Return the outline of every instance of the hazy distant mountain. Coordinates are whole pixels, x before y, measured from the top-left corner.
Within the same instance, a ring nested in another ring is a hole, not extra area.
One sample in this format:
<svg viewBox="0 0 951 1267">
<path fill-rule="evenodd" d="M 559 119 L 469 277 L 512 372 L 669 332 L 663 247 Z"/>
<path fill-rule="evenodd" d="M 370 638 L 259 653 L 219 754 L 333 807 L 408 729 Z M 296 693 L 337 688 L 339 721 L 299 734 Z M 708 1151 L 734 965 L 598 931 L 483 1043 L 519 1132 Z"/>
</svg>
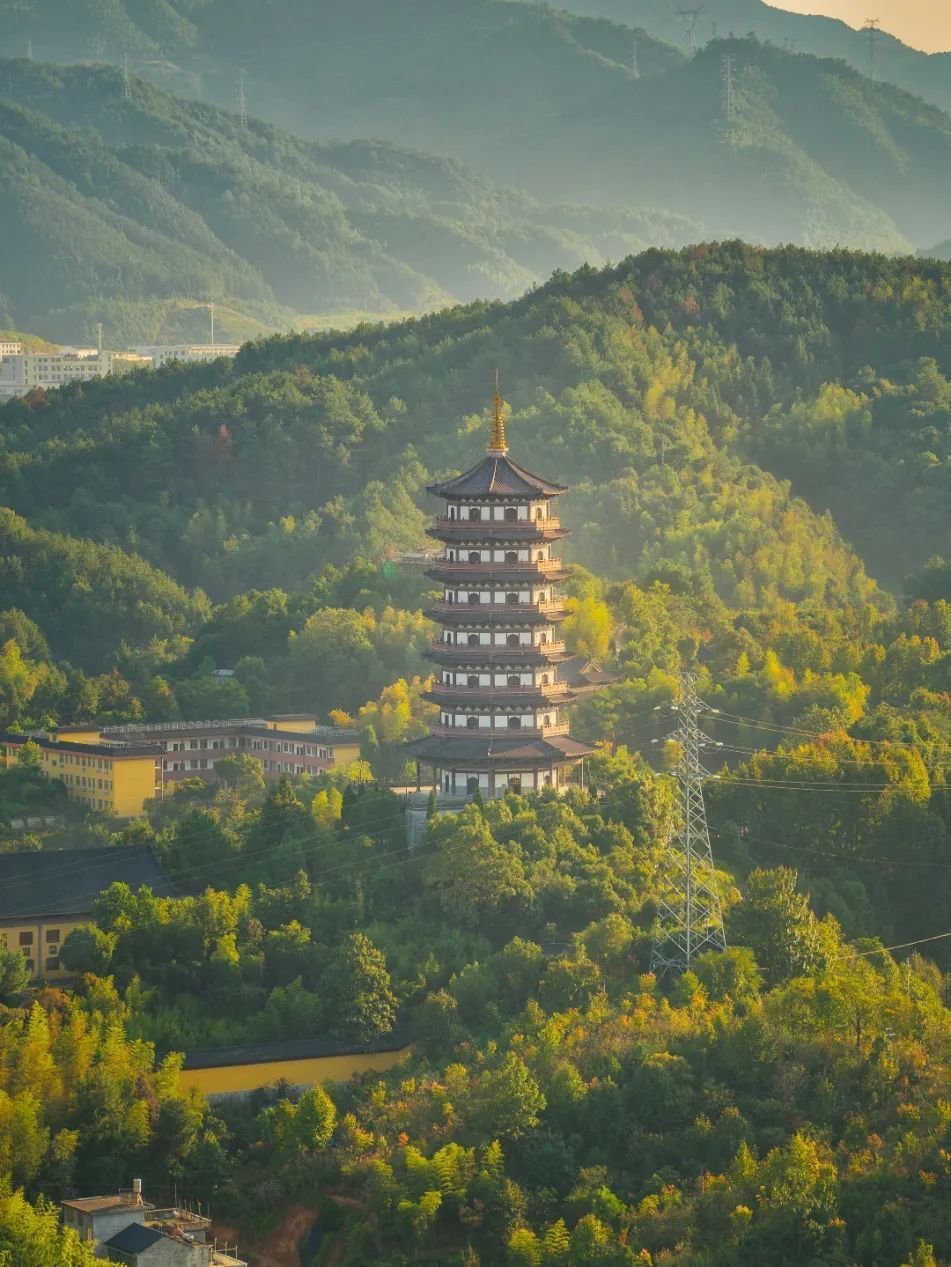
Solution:
<svg viewBox="0 0 951 1267">
<path fill-rule="evenodd" d="M 822 57 L 840 58 L 865 75 L 870 69 L 868 34 L 832 17 L 794 13 L 759 0 L 703 0 L 702 10 L 693 27 L 693 39 L 699 47 L 715 36 L 744 36 L 750 33 L 789 49 Z M 951 52 L 929 54 L 913 48 L 883 30 L 875 36 L 874 77 L 904 88 L 944 108 L 951 111 Z M 700 2 L 681 5 L 665 0 L 560 0 L 561 7 L 579 15 L 604 17 L 630 26 L 641 26 L 654 35 L 685 48 L 690 17 L 678 17 L 677 8 L 696 9 Z M 877 7 L 870 5 L 869 14 L 874 16 Z"/>
<path fill-rule="evenodd" d="M 815 247 L 842 243 L 890 252 L 911 250 L 947 237 L 951 194 L 951 120 L 940 110 L 892 86 L 875 84 L 845 64 L 743 39 L 711 42 L 692 59 L 650 35 L 601 19 L 575 17 L 535 5 L 496 0 L 272 0 L 263 22 L 260 5 L 247 0 L 206 0 L 201 4 L 111 4 L 123 21 L 103 25 L 99 2 L 80 0 L 57 27 L 51 19 L 64 12 L 62 0 L 18 0 L 21 17 L 11 13 L 7 45 L 29 28 L 37 31 L 34 53 L 65 29 L 77 48 L 98 29 L 98 52 L 116 58 L 124 40 L 137 41 L 134 66 L 150 60 L 149 75 L 202 74 L 203 90 L 233 106 L 239 65 L 245 71 L 249 109 L 302 135 L 320 139 L 373 137 L 459 159 L 546 202 L 667 208 L 701 223 L 703 237 L 742 237 L 758 242 L 794 241 Z M 679 19 L 665 0 L 579 0 L 617 5 L 617 14 L 676 36 Z M 720 60 L 729 53 L 734 59 L 736 117 L 727 119 Z M 746 12 L 735 0 L 720 30 Z"/>
<path fill-rule="evenodd" d="M 0 323 L 68 340 L 88 338 L 93 321 L 103 320 L 108 337 L 148 341 L 205 335 L 207 315 L 193 300 L 216 300 L 221 336 L 241 339 L 307 315 L 418 311 L 456 300 L 515 296 L 556 268 L 623 256 L 650 243 L 695 240 L 700 226 L 687 218 L 660 212 L 547 206 L 477 176 L 460 163 L 369 142 L 309 143 L 251 119 L 247 127 L 219 108 L 183 100 L 137 80 L 126 103 L 117 71 L 106 67 L 53 67 L 23 61 L 0 63 L 0 264 L 3 278 Z"/>
</svg>

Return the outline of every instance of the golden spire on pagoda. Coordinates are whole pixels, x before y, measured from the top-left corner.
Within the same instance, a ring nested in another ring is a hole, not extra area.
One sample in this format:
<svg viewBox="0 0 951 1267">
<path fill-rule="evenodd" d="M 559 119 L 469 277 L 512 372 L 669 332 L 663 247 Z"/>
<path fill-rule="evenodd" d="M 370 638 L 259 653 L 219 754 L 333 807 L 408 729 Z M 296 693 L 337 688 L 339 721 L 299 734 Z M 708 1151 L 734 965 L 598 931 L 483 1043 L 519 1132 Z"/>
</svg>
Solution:
<svg viewBox="0 0 951 1267">
<path fill-rule="evenodd" d="M 507 447 L 505 435 L 504 408 L 504 402 L 500 393 L 498 369 L 496 370 L 495 387 L 493 398 L 493 420 L 491 436 L 489 446 L 489 452 L 498 451 L 503 452 L 507 451 Z"/>
</svg>

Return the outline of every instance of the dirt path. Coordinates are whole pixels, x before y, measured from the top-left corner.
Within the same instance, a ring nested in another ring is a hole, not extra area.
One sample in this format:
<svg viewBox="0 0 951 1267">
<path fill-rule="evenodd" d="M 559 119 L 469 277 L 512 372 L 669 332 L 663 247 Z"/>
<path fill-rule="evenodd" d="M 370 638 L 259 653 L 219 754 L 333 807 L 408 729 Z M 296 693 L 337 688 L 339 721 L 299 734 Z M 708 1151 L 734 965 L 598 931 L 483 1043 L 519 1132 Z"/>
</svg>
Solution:
<svg viewBox="0 0 951 1267">
<path fill-rule="evenodd" d="M 316 1212 L 313 1208 L 292 1204 L 283 1220 L 269 1232 L 263 1241 L 249 1248 L 249 1254 L 256 1267 L 301 1267 L 298 1247 L 310 1231 L 316 1219 Z"/>
</svg>

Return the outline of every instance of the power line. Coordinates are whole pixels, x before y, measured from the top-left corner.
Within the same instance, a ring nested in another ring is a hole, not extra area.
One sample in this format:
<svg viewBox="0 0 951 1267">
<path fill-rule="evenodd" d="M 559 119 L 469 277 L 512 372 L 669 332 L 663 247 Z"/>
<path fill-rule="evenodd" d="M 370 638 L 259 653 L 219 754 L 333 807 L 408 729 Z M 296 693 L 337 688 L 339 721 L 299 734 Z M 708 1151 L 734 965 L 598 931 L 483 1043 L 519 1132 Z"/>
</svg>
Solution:
<svg viewBox="0 0 951 1267">
<path fill-rule="evenodd" d="M 868 48 L 868 62 L 869 66 L 868 75 L 871 82 L 875 84 L 875 62 L 877 38 L 879 34 L 880 22 L 879 18 L 867 18 L 863 29 L 867 32 Z"/>
<path fill-rule="evenodd" d="M 723 83 L 723 112 L 727 121 L 732 121 L 736 115 L 736 103 L 733 78 L 735 66 L 735 58 L 731 55 L 724 55 L 721 59 L 721 75 Z"/>
<path fill-rule="evenodd" d="M 239 69 L 238 82 L 238 111 L 240 123 L 242 127 L 246 127 L 248 121 L 247 116 L 246 93 L 246 74 L 243 67 Z"/>
<path fill-rule="evenodd" d="M 681 748 L 676 770 L 680 826 L 668 844 L 661 866 L 658 929 L 651 955 L 651 970 L 660 976 L 686 971 L 698 955 L 708 950 L 725 950 L 726 943 L 704 802 L 702 785 L 706 772 L 700 762 L 700 746 L 705 737 L 699 727 L 698 717 L 705 708 L 696 691 L 697 672 L 690 668 L 680 673 L 681 693 L 678 707 L 681 722 L 671 737 Z"/>
</svg>

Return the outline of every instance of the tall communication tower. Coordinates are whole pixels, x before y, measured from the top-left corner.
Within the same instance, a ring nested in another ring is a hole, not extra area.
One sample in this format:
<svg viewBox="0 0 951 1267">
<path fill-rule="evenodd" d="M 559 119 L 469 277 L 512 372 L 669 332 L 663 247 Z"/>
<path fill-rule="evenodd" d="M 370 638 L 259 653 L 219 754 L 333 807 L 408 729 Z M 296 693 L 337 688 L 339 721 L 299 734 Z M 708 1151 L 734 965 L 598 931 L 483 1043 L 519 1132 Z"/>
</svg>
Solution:
<svg viewBox="0 0 951 1267">
<path fill-rule="evenodd" d="M 868 45 L 869 69 L 868 75 L 872 83 L 875 84 L 875 60 L 877 39 L 879 34 L 880 23 L 880 19 L 876 18 L 868 18 L 864 25 L 864 29 L 867 33 Z"/>
<path fill-rule="evenodd" d="M 127 103 L 131 101 L 131 84 L 129 70 L 129 63 L 128 54 L 123 55 L 122 79 L 123 83 L 123 100 Z"/>
<path fill-rule="evenodd" d="M 634 74 L 639 76 L 639 48 L 638 35 L 634 33 L 631 39 L 631 68 Z"/>
<path fill-rule="evenodd" d="M 700 747 L 711 742 L 699 727 L 699 717 L 707 708 L 696 692 L 697 673 L 695 669 L 686 669 L 680 675 L 679 725 L 670 738 L 680 746 L 676 770 L 680 825 L 668 845 L 664 862 L 658 917 L 659 926 L 651 957 L 651 970 L 659 976 L 679 974 L 689 969 L 697 956 L 707 951 L 723 951 L 726 945 L 720 901 L 715 882 L 713 857 L 706 817 L 702 786 L 706 773 L 700 761 Z"/>
<path fill-rule="evenodd" d="M 676 13 L 684 23 L 687 52 L 693 54 L 695 47 L 694 36 L 697 23 L 703 12 L 703 5 L 690 9 L 682 7 L 677 9 Z"/>
<path fill-rule="evenodd" d="M 721 74 L 723 85 L 723 112 L 726 120 L 733 120 L 736 115 L 736 103 L 734 85 L 734 75 L 735 63 L 733 55 L 724 55 L 721 59 Z"/>
<path fill-rule="evenodd" d="M 238 81 L 238 110 L 241 126 L 247 127 L 246 90 L 246 81 L 245 72 L 242 67 L 239 72 Z"/>
</svg>

